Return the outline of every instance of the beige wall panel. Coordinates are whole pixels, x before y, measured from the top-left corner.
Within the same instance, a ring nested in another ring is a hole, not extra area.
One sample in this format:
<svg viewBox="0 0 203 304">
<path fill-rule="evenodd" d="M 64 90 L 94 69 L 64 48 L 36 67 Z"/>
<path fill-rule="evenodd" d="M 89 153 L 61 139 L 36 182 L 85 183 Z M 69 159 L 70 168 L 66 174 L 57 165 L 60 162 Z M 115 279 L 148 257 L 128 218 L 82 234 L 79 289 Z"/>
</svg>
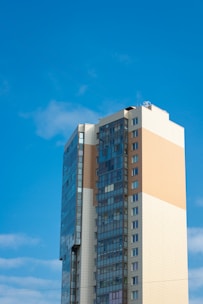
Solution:
<svg viewBox="0 0 203 304">
<path fill-rule="evenodd" d="M 156 134 L 167 139 L 168 140 L 179 146 L 184 147 L 184 128 L 177 124 L 169 120 L 169 114 L 165 111 L 156 107 L 153 105 L 151 105 L 151 109 L 149 109 L 145 107 L 141 107 L 142 115 L 142 128 L 147 129 Z"/>
<path fill-rule="evenodd" d="M 184 149 L 181 147 L 143 128 L 141 129 L 142 135 L 142 192 L 146 193 L 168 202 L 181 208 L 186 208 L 186 201 L 185 178 L 185 166 Z"/>
<path fill-rule="evenodd" d="M 143 303 L 148 304 L 160 303 L 163 304 L 169 304 L 173 303 L 184 304 L 188 304 L 188 282 L 187 259 L 187 242 L 186 219 L 186 214 L 185 210 L 172 205 L 144 193 L 142 193 L 143 198 L 142 207 L 142 238 L 143 242 L 142 246 L 143 278 Z"/>
<path fill-rule="evenodd" d="M 99 124 L 98 122 L 98 127 L 99 127 L 112 122 L 116 120 L 120 119 L 124 117 L 128 114 L 128 111 L 122 110 L 106 117 L 100 119 Z"/>
<path fill-rule="evenodd" d="M 85 142 L 83 143 L 93 145 L 96 143 L 96 138 L 95 125 L 91 124 L 84 124 L 83 126 L 85 134 Z"/>
<path fill-rule="evenodd" d="M 93 243 L 95 242 L 94 237 L 96 212 L 95 214 L 95 208 L 93 205 L 93 190 L 89 189 L 83 189 L 83 199 L 82 222 L 82 235 L 81 240 L 82 238 L 81 251 L 81 265 L 80 288 L 80 303 L 93 303 L 94 279 L 94 263 L 95 255 Z"/>
</svg>

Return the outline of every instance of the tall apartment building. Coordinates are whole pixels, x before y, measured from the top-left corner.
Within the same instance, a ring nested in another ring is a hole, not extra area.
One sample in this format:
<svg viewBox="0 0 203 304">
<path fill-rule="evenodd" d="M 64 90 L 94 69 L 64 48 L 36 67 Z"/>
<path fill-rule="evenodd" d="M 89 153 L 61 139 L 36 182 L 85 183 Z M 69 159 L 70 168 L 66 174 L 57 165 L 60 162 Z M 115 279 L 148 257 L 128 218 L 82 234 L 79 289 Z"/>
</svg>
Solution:
<svg viewBox="0 0 203 304">
<path fill-rule="evenodd" d="M 64 152 L 61 224 L 61 235 L 60 258 L 62 262 L 62 304 L 188 304 L 187 244 L 186 221 L 185 161 L 184 154 L 184 129 L 170 120 L 168 113 L 146 102 L 143 106 L 135 107 L 129 107 L 102 119 L 96 124 L 79 124 L 67 143 Z"/>
</svg>

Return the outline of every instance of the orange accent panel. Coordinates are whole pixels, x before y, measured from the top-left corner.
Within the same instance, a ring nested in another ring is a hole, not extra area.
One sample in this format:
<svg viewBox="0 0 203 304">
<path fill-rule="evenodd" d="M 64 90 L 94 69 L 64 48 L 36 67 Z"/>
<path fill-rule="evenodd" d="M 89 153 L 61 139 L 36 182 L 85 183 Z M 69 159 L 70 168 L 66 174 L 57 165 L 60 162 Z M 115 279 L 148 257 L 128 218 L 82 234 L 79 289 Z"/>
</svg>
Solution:
<svg viewBox="0 0 203 304">
<path fill-rule="evenodd" d="M 185 177 L 185 164 L 184 149 L 157 135 L 147 130 L 142 128 L 141 130 L 142 134 L 142 191 L 148 194 L 153 196 L 184 209 L 186 208 L 186 200 Z"/>
<path fill-rule="evenodd" d="M 97 179 L 96 172 L 96 155 L 97 153 L 96 146 L 94 145 L 85 144 L 84 147 L 84 162 L 83 167 L 84 165 L 83 176 L 83 187 L 86 188 L 93 189 L 94 196 L 93 205 L 96 206 L 97 204 L 95 197 L 96 197 L 96 183 Z"/>
<path fill-rule="evenodd" d="M 95 189 L 95 174 L 96 156 L 96 146 L 87 144 L 85 144 L 84 147 L 84 161 L 83 180 L 83 187 L 86 188 Z"/>
</svg>

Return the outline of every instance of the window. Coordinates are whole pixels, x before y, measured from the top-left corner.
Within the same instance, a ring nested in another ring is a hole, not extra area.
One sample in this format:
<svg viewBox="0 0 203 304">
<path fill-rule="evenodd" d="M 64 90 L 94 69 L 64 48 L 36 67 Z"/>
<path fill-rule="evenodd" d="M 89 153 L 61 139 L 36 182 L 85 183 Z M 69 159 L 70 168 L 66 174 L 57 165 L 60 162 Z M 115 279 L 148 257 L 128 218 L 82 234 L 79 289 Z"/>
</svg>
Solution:
<svg viewBox="0 0 203 304">
<path fill-rule="evenodd" d="M 132 285 L 137 285 L 138 283 L 138 276 L 134 276 L 133 278 L 132 276 Z"/>
<path fill-rule="evenodd" d="M 105 186 L 105 193 L 108 192 L 109 192 L 114 190 L 114 184 L 109 184 L 111 185 Z"/>
<path fill-rule="evenodd" d="M 138 198 L 138 193 L 134 194 L 131 196 L 131 201 L 132 203 L 137 202 L 139 197 Z"/>
<path fill-rule="evenodd" d="M 134 243 L 138 242 L 138 234 L 134 234 L 133 236 L 132 234 L 132 243 Z"/>
<path fill-rule="evenodd" d="M 138 175 L 138 167 L 134 168 L 132 170 L 132 176 L 134 176 Z"/>
<path fill-rule="evenodd" d="M 133 164 L 134 163 L 138 162 L 138 155 L 136 154 L 137 155 L 133 155 L 131 160 Z"/>
<path fill-rule="evenodd" d="M 138 248 L 133 248 L 131 252 L 131 256 L 133 257 L 138 256 Z"/>
<path fill-rule="evenodd" d="M 79 133 L 79 142 L 81 145 L 84 141 L 84 134 L 83 133 Z"/>
<path fill-rule="evenodd" d="M 116 152 L 120 150 L 120 144 L 116 144 L 115 146 L 114 144 L 114 152 Z"/>
<path fill-rule="evenodd" d="M 102 156 L 107 156 L 107 152 L 108 152 L 107 148 L 104 148 L 102 151 Z"/>
<path fill-rule="evenodd" d="M 134 207 L 133 209 L 132 207 L 132 216 L 138 215 L 138 207 Z"/>
<path fill-rule="evenodd" d="M 137 271 L 138 269 L 138 262 L 133 262 L 131 265 L 131 271 Z"/>
<path fill-rule="evenodd" d="M 138 130 L 133 130 L 132 133 L 132 137 L 134 138 L 138 136 Z"/>
<path fill-rule="evenodd" d="M 78 187 L 82 187 L 82 181 L 80 180 L 79 179 L 77 183 Z"/>
<path fill-rule="evenodd" d="M 138 181 L 133 181 L 132 184 L 132 189 L 137 189 L 138 187 Z"/>
<path fill-rule="evenodd" d="M 132 150 L 137 150 L 138 148 L 138 142 L 134 142 L 133 144 L 132 142 Z"/>
<path fill-rule="evenodd" d="M 138 227 L 138 220 L 136 220 L 132 222 L 131 225 L 132 229 L 137 229 Z"/>
<path fill-rule="evenodd" d="M 132 125 L 137 125 L 138 123 L 138 117 L 136 117 L 132 119 Z"/>
<path fill-rule="evenodd" d="M 137 300 L 138 298 L 138 291 L 132 291 L 131 294 L 131 299 L 133 300 Z"/>
</svg>

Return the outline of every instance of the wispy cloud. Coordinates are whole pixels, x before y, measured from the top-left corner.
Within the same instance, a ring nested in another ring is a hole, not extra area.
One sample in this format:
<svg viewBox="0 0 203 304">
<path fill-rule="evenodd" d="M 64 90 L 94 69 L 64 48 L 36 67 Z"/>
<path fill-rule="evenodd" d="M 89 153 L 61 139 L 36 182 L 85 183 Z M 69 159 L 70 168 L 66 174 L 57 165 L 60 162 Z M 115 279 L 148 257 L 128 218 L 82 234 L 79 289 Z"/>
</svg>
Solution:
<svg viewBox="0 0 203 304">
<path fill-rule="evenodd" d="M 132 58 L 127 54 L 121 53 L 117 53 L 117 52 L 113 54 L 113 58 L 115 58 L 118 62 L 126 64 L 131 64 L 132 62 Z"/>
<path fill-rule="evenodd" d="M 139 91 L 136 92 L 135 105 L 139 105 L 143 103 L 144 99 L 141 92 Z"/>
<path fill-rule="evenodd" d="M 44 260 L 26 257 L 18 257 L 16 258 L 0 258 L 0 269 L 15 269 L 17 268 L 26 266 L 27 267 L 33 267 L 31 268 L 42 267 L 48 268 L 51 270 L 56 271 L 60 271 L 61 269 L 61 262 L 58 260 L 52 259 L 54 260 Z"/>
<path fill-rule="evenodd" d="M 189 283 L 190 289 L 191 291 L 199 289 L 201 289 L 202 291 L 203 287 L 203 267 L 200 268 L 192 269 L 189 270 Z"/>
<path fill-rule="evenodd" d="M 193 228 L 188 228 L 188 249 L 190 253 L 197 254 L 203 254 L 203 228 L 199 228 L 191 227 Z"/>
<path fill-rule="evenodd" d="M 61 91 L 61 87 L 59 83 L 58 79 L 54 73 L 50 72 L 47 74 L 47 76 L 48 78 L 51 83 L 52 87 L 57 91 Z"/>
<path fill-rule="evenodd" d="M 0 269 L 7 269 L 18 268 L 24 265 L 25 263 L 25 262 L 24 258 L 14 258 L 8 259 L 4 258 L 0 258 Z"/>
<path fill-rule="evenodd" d="M 105 98 L 99 105 L 100 113 L 102 113 L 102 117 L 101 115 L 100 118 L 110 115 L 123 109 L 127 106 L 132 105 L 134 104 L 129 100 L 127 99 L 120 100 L 116 99 L 111 99 Z M 105 112 L 101 112 L 104 111 L 105 108 Z"/>
<path fill-rule="evenodd" d="M 194 297 L 196 298 L 191 297 L 189 303 L 192 304 L 202 304 L 203 302 L 203 296 L 202 298 L 198 297 L 199 298 Z"/>
<path fill-rule="evenodd" d="M 76 127 L 78 123 L 95 123 L 99 117 L 99 113 L 93 111 L 89 109 L 82 106 L 64 102 L 51 101 L 45 108 L 40 108 L 35 111 L 31 113 L 20 113 L 19 115 L 24 118 L 28 119 L 29 118 L 33 119 L 36 127 L 36 134 L 41 137 L 45 139 L 50 139 L 58 135 L 65 137 Z"/>
<path fill-rule="evenodd" d="M 88 69 L 88 75 L 92 78 L 97 78 L 98 76 L 95 70 L 96 69 L 91 68 L 93 69 Z"/>
<path fill-rule="evenodd" d="M 30 237 L 26 235 L 22 234 L 0 234 L 0 248 L 11 248 L 15 249 L 21 246 L 28 245 L 34 245 L 39 244 L 40 240 L 37 238 Z"/>
<path fill-rule="evenodd" d="M 203 198 L 201 197 L 200 197 L 196 199 L 196 205 L 203 207 Z"/>
<path fill-rule="evenodd" d="M 36 288 L 46 288 L 44 287 L 53 288 L 59 288 L 60 286 L 60 281 L 58 280 L 53 280 L 36 277 L 30 276 L 12 276 L 0 275 L 0 284 L 10 284 L 19 286 L 25 288 L 31 288 L 29 287 Z"/>
<path fill-rule="evenodd" d="M 25 287 L 19 288 L 11 285 L 5 284 L 0 284 L 0 302 L 3 304 L 20 304 L 24 303 L 35 304 L 56 304 L 60 302 L 60 289 L 58 285 L 58 283 L 55 288 L 53 288 L 53 284 L 51 282 L 51 286 L 47 285 L 46 289 L 42 290 L 43 289 L 38 289 L 31 285 L 27 287 Z"/>
<path fill-rule="evenodd" d="M 39 108 L 33 112 L 27 113 L 23 112 L 19 113 L 19 116 L 25 119 L 33 119 L 36 129 L 36 134 L 41 137 L 45 139 L 50 139 L 56 136 L 62 137 L 57 140 L 57 146 L 64 145 L 64 141 L 76 127 L 80 123 L 97 123 L 98 119 L 111 114 L 116 111 L 118 111 L 130 105 L 136 104 L 127 99 L 122 101 L 109 99 L 105 99 L 97 105 L 99 111 L 94 111 L 78 104 L 67 102 L 59 102 L 54 100 L 50 102 L 47 106 L 43 108 Z"/>
<path fill-rule="evenodd" d="M 85 94 L 88 88 L 88 85 L 84 84 L 80 86 L 78 90 L 76 95 L 79 96 L 81 96 Z"/>
<path fill-rule="evenodd" d="M 8 93 L 10 89 L 10 88 L 9 84 L 7 80 L 2 80 L 0 83 L 0 95 L 4 95 L 8 94 Z"/>
</svg>

